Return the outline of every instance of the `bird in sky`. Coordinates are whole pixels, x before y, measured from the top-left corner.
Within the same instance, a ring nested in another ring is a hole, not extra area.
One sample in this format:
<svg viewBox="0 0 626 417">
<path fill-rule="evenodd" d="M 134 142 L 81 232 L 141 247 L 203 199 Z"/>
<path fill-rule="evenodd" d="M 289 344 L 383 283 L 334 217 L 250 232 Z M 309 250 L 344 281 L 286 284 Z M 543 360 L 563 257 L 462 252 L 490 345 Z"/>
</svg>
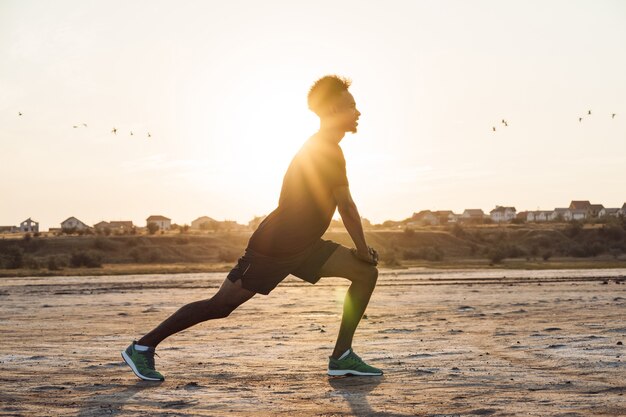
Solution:
<svg viewBox="0 0 626 417">
<path fill-rule="evenodd" d="M 152 137 L 151 136 L 150 132 L 147 133 L 148 138 Z"/>
<path fill-rule="evenodd" d="M 130 134 L 131 136 L 134 135 L 132 131 L 130 131 Z"/>
<path fill-rule="evenodd" d="M 582 122 L 582 119 L 584 118 L 580 117 L 579 118 L 579 122 Z"/>
<path fill-rule="evenodd" d="M 591 115 L 592 114 L 590 109 L 589 111 L 588 109 L 588 115 Z"/>
<path fill-rule="evenodd" d="M 496 126 L 492 127 L 492 130 L 495 132 L 496 131 L 496 127 L 494 127 Z"/>
<path fill-rule="evenodd" d="M 77 125 L 73 125 L 73 128 L 78 128 L 78 126 Z"/>
<path fill-rule="evenodd" d="M 616 115 L 616 113 L 612 113 L 612 118 L 613 120 Z"/>
<path fill-rule="evenodd" d="M 87 124 L 86 123 L 82 123 L 83 126 L 86 127 L 87 127 Z"/>
<path fill-rule="evenodd" d="M 18 116 L 22 116 L 22 113 L 20 112 L 18 112 Z"/>
<path fill-rule="evenodd" d="M 506 125 L 504 126 L 507 127 L 508 127 L 508 124 L 506 120 L 504 119 L 502 119 L 502 124 Z"/>
<path fill-rule="evenodd" d="M 114 127 L 111 132 L 114 134 L 118 133 L 117 132 L 117 129 Z"/>
</svg>

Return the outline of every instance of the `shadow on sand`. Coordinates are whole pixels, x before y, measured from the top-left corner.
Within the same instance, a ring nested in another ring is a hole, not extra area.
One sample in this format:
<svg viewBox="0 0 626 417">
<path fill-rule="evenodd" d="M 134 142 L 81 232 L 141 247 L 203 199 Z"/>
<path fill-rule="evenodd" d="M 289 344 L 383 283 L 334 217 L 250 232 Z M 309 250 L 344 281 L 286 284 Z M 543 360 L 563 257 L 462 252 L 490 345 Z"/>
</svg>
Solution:
<svg viewBox="0 0 626 417">
<path fill-rule="evenodd" d="M 372 391 L 378 386 L 385 381 L 385 377 L 361 377 L 347 376 L 345 377 L 332 377 L 328 379 L 329 385 L 333 388 L 335 395 L 342 398 L 347 401 L 354 415 L 371 417 L 375 416 L 396 417 L 402 417 L 415 416 L 415 414 L 401 414 L 384 411 L 377 411 L 372 408 L 368 400 L 368 396 L 372 395 Z"/>
<path fill-rule="evenodd" d="M 136 395 L 145 390 L 156 389 L 163 383 L 160 382 L 138 381 L 133 385 L 115 386 L 111 389 L 107 389 L 106 392 L 96 393 L 89 398 L 85 400 L 81 409 L 76 416 L 79 417 L 88 417 L 104 415 L 114 415 L 124 413 L 124 406 Z M 154 403 L 155 406 L 164 405 Z"/>
</svg>

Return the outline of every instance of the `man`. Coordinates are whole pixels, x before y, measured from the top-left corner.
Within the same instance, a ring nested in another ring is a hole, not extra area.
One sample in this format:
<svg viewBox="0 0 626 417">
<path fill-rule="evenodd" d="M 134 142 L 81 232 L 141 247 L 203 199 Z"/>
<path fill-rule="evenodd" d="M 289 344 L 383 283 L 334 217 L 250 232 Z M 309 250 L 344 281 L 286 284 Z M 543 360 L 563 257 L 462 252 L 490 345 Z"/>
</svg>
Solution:
<svg viewBox="0 0 626 417">
<path fill-rule="evenodd" d="M 342 321 L 334 350 L 329 359 L 328 375 L 382 375 L 382 371 L 366 364 L 352 351 L 352 339 L 357 326 L 366 308 L 377 281 L 377 253 L 366 244 L 359 213 L 351 195 L 345 169 L 345 160 L 339 144 L 347 132 L 356 133 L 359 115 L 353 96 L 349 92 L 350 81 L 336 76 L 325 76 L 314 84 L 308 94 L 308 107 L 320 117 L 320 129 L 302 147 L 293 159 L 284 177 L 278 207 L 259 226 L 250 239 L 245 253 L 228 275 L 218 291 L 212 298 L 185 305 L 158 326 L 122 352 L 122 357 L 140 379 L 163 382 L 164 378 L 155 368 L 154 357 L 156 346 L 166 338 L 203 321 L 227 317 L 231 312 L 258 293 L 267 295 L 290 273 L 313 284 L 323 277 L 343 277 L 351 281 L 344 303 Z M 336 243 L 320 239 L 329 225 L 337 208 L 356 248 L 349 249 Z"/>
</svg>

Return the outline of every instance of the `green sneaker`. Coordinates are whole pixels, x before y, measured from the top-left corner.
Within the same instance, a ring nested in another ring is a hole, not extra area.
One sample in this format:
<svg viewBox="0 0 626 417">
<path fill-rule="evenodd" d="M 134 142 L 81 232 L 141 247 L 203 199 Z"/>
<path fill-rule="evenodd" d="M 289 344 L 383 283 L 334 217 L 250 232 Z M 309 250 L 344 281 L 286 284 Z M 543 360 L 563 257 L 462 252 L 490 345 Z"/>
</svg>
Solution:
<svg viewBox="0 0 626 417">
<path fill-rule="evenodd" d="M 336 359 L 329 357 L 328 375 L 333 376 L 351 375 L 366 376 L 379 376 L 384 374 L 380 369 L 367 365 L 358 355 L 357 356 L 351 348 L 348 355 L 342 359 Z"/>
<path fill-rule="evenodd" d="M 164 377 L 159 372 L 155 370 L 155 364 L 154 360 L 155 350 L 153 347 L 146 351 L 139 351 L 135 349 L 136 341 L 134 341 L 126 350 L 121 352 L 122 357 L 124 360 L 130 367 L 137 377 L 143 380 L 150 381 L 164 381 Z"/>
</svg>

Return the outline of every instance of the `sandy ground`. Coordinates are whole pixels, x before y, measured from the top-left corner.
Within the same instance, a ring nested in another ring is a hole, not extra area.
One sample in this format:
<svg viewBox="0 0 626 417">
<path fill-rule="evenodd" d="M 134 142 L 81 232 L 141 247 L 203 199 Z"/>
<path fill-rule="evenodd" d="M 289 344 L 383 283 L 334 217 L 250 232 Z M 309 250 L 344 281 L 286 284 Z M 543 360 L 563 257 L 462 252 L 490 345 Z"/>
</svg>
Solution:
<svg viewBox="0 0 626 417">
<path fill-rule="evenodd" d="M 168 339 L 158 349 L 157 367 L 167 378 L 162 384 L 139 381 L 121 360 L 120 351 L 183 304 L 212 295 L 223 278 L 224 273 L 147 276 L 4 278 L 0 280 L 0 415 L 47 416 L 151 415 L 258 416 L 455 416 L 460 415 L 611 416 L 626 415 L 626 363 L 624 359 L 626 336 L 626 270 L 566 271 L 413 271 L 381 271 L 379 284 L 355 340 L 355 352 L 386 372 L 383 377 L 355 377 L 331 379 L 324 373 L 337 329 L 346 285 L 342 280 L 324 279 L 315 287 L 290 278 L 268 296 L 257 296 L 226 319 L 202 324 Z"/>
</svg>

